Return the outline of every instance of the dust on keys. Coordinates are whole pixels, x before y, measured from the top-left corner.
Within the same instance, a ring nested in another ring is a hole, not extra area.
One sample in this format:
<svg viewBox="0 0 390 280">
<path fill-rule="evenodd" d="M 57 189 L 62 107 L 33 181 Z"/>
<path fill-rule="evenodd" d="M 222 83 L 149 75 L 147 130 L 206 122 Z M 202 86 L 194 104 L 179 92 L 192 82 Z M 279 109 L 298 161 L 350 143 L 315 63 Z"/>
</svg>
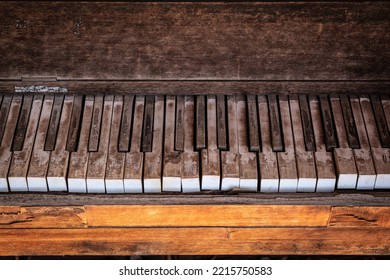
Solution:
<svg viewBox="0 0 390 280">
<path fill-rule="evenodd" d="M 46 94 L 0 95 L 0 192 L 39 192 L 54 191 L 100 193 L 114 193 L 226 191 L 237 190 L 256 192 L 331 192 L 337 189 L 361 190 L 390 189 L 390 98 L 385 95 L 360 96 L 294 95 L 207 95 L 191 96 L 93 95 Z"/>
</svg>

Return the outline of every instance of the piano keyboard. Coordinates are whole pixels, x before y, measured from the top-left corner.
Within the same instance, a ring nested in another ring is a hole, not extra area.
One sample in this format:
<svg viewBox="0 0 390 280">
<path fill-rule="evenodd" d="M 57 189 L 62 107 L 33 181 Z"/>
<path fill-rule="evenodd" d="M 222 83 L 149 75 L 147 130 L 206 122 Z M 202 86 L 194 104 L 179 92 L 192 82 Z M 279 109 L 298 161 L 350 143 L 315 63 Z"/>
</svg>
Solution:
<svg viewBox="0 0 390 280">
<path fill-rule="evenodd" d="M 120 193 L 197 192 L 205 190 L 219 190 L 226 191 L 234 189 L 258 192 L 331 192 L 337 189 L 354 189 L 361 190 L 390 189 L 390 96 L 361 96 L 251 95 L 224 96 L 220 95 L 190 96 L 161 96 L 103 95 L 89 96 L 60 94 L 36 95 L 0 95 L 0 192 L 30 191 L 35 192 L 58 191 L 98 193 Z"/>
</svg>

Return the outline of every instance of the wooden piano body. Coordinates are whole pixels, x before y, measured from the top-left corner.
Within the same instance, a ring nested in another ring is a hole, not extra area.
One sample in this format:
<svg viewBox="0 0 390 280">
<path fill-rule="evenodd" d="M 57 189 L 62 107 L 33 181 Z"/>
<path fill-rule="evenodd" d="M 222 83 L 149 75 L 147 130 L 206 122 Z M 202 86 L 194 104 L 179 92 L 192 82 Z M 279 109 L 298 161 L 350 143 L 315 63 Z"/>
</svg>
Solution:
<svg viewBox="0 0 390 280">
<path fill-rule="evenodd" d="M 390 91 L 390 2 L 344 3 L 333 2 L 171 3 L 37 2 L 0 2 L 0 95 L 9 95 L 66 91 L 72 95 L 118 94 L 125 95 L 281 95 L 388 95 Z M 247 192 L 235 189 L 228 191 L 203 191 L 199 193 L 121 194 L 30 193 L 10 192 L 0 194 L 0 256 L 39 255 L 336 255 L 390 255 L 390 193 L 386 190 L 337 190 L 331 193 L 275 193 Z"/>
</svg>

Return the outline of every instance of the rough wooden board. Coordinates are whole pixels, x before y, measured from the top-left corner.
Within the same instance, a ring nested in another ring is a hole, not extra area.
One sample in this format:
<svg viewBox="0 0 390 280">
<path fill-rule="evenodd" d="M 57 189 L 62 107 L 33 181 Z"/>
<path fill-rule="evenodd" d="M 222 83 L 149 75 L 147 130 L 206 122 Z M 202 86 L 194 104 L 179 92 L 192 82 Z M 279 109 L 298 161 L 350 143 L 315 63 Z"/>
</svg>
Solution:
<svg viewBox="0 0 390 280">
<path fill-rule="evenodd" d="M 389 80 L 390 75 L 389 50 L 390 39 L 388 32 L 390 25 L 388 18 L 390 8 L 387 2 L 367 3 L 195 3 L 81 3 L 73 2 L 69 3 L 32 2 L 0 3 L 0 26 L 4 33 L 0 40 L 0 44 L 8 50 L 0 64 L 0 79 L 19 79 L 23 77 L 48 77 L 55 76 L 60 79 L 166 79 L 263 80 Z"/>
<path fill-rule="evenodd" d="M 239 228 L 214 227 L 210 228 L 126 228 L 70 229 L 0 229 L 0 255 L 8 256 L 13 255 L 149 255 L 206 255 L 210 254 L 239 255 L 338 255 L 342 254 L 351 255 L 389 255 L 390 229 L 386 228 L 375 229 L 375 235 L 372 228 L 252 228 Z M 187 238 L 191 236 L 191 243 Z"/>
<path fill-rule="evenodd" d="M 35 207 L 2 206 L 0 206 L 0 228 L 52 228 L 82 228 L 87 227 L 87 222 L 85 208 L 81 206 L 69 206 Z"/>
<path fill-rule="evenodd" d="M 124 206 L 97 206 L 91 205 L 85 207 L 89 227 L 203 227 L 222 226 L 241 227 L 296 226 L 313 226 L 322 227 L 327 226 L 330 210 L 330 206 L 306 206 L 240 205 L 156 205 L 132 206 L 128 205 Z"/>
<path fill-rule="evenodd" d="M 332 207 L 330 215 L 329 224 L 330 227 L 385 227 L 390 228 L 390 207 L 371 207 L 359 206 L 355 207 L 347 206 L 340 206 L 338 207 Z"/>
</svg>

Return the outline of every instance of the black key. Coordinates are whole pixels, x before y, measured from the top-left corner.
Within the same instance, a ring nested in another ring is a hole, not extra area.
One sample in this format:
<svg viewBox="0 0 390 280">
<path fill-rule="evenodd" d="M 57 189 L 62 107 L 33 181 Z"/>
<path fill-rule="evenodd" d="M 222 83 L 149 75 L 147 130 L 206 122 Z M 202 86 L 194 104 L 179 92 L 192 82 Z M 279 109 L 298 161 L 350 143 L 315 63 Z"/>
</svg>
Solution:
<svg viewBox="0 0 390 280">
<path fill-rule="evenodd" d="M 380 99 L 378 95 L 370 95 L 371 104 L 373 109 L 374 114 L 380 140 L 383 148 L 390 148 L 390 134 L 389 129 L 387 126 L 386 120 Z"/>
<path fill-rule="evenodd" d="M 74 98 L 73 106 L 70 124 L 67 140 L 66 149 L 66 151 L 70 152 L 74 152 L 77 151 L 82 120 L 81 119 L 83 105 L 83 101 L 84 99 L 82 95 L 76 95 Z"/>
<path fill-rule="evenodd" d="M 184 151 L 184 135 L 185 131 L 184 122 L 184 96 L 180 95 L 176 97 L 176 105 L 175 126 L 175 150 L 178 151 Z"/>
<path fill-rule="evenodd" d="M 124 96 L 123 105 L 123 109 L 122 113 L 120 131 L 119 130 L 118 151 L 120 152 L 129 152 L 130 150 L 131 126 L 132 127 L 133 106 L 134 96 L 132 95 L 126 95 Z"/>
<path fill-rule="evenodd" d="M 60 118 L 63 104 L 64 96 L 62 95 L 55 95 L 50 119 L 48 129 L 46 136 L 44 151 L 53 151 L 55 147 Z"/>
<path fill-rule="evenodd" d="M 358 149 L 360 146 L 357 131 L 356 126 L 353 115 L 352 110 L 348 96 L 344 94 L 345 95 L 340 95 L 340 101 L 344 120 L 345 126 L 345 130 L 347 135 L 349 146 L 350 148 L 354 149 Z"/>
<path fill-rule="evenodd" d="M 154 117 L 154 96 L 146 96 L 145 99 L 145 103 L 144 118 L 143 125 L 142 146 L 142 152 L 151 152 L 152 150 L 153 129 Z"/>
<path fill-rule="evenodd" d="M 94 105 L 92 118 L 90 134 L 88 147 L 88 151 L 91 152 L 96 152 L 98 151 L 100 136 L 100 132 L 102 119 L 103 107 L 103 99 L 104 99 L 102 95 L 96 95 L 94 99 Z"/>
<path fill-rule="evenodd" d="M 19 116 L 18 121 L 13 140 L 12 149 L 12 151 L 18 151 L 22 150 L 26 133 L 28 123 L 32 104 L 33 99 L 33 95 L 27 95 L 23 97 L 23 101 L 21 110 Z"/>
<path fill-rule="evenodd" d="M 269 115 L 270 122 L 271 138 L 272 148 L 274 152 L 283 152 L 284 150 L 283 139 L 283 135 L 280 117 L 279 107 L 278 100 L 276 95 L 268 95 L 268 99 Z"/>
<path fill-rule="evenodd" d="M 196 137 L 195 138 L 195 149 L 198 150 L 205 149 L 206 147 L 206 113 L 205 100 L 205 96 L 197 96 L 196 99 L 196 105 L 195 116 L 196 124 L 195 129 L 196 127 L 195 133 Z"/>
<path fill-rule="evenodd" d="M 315 139 L 313 127 L 312 125 L 311 114 L 309 106 L 308 99 L 306 95 L 299 95 L 299 102 L 301 117 L 302 125 L 306 151 L 310 151 L 314 152 L 315 150 Z"/>
<path fill-rule="evenodd" d="M 225 96 L 223 95 L 217 95 L 216 103 L 217 123 L 217 141 L 218 149 L 225 151 L 228 150 L 227 128 L 226 106 Z"/>
<path fill-rule="evenodd" d="M 320 102 L 321 114 L 324 132 L 326 150 L 328 151 L 332 151 L 333 149 L 337 147 L 337 140 L 335 126 L 334 121 L 333 123 L 332 113 L 328 97 L 327 95 L 320 95 L 320 99 L 319 97 Z"/>
<path fill-rule="evenodd" d="M 254 95 L 248 95 L 246 96 L 247 106 L 247 112 L 248 134 L 248 139 L 249 143 L 248 144 L 250 153 L 251 152 L 255 152 L 260 151 L 260 140 L 259 129 L 258 118 L 257 105 L 256 96 Z"/>
<path fill-rule="evenodd" d="M 12 99 L 12 96 L 4 96 L 1 104 L 0 113 L 0 144 L 1 144 L 5 129 L 5 127 L 7 120 L 9 112 Z"/>
</svg>

